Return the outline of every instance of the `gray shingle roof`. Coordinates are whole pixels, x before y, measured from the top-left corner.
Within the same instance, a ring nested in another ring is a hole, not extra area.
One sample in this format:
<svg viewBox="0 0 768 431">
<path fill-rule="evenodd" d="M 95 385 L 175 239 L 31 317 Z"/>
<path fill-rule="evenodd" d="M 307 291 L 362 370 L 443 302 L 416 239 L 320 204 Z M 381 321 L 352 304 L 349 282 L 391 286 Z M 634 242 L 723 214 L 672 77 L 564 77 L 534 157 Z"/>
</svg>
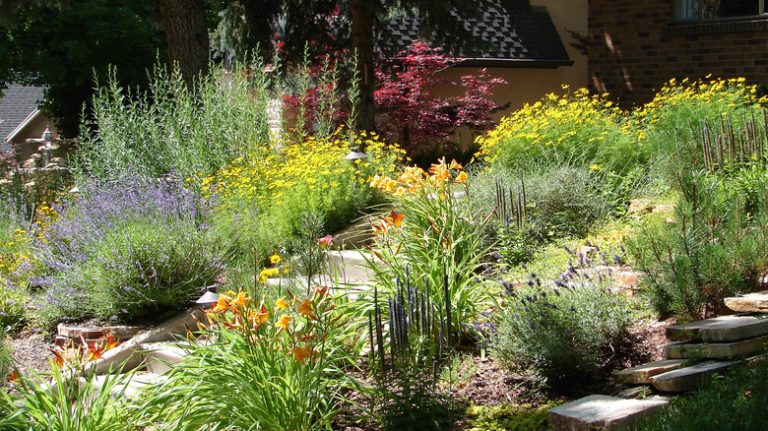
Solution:
<svg viewBox="0 0 768 431">
<path fill-rule="evenodd" d="M 15 84 L 8 84 L 8 88 L 2 91 L 2 97 L 0 97 L 0 150 L 2 150 L 6 137 L 35 110 L 43 100 L 44 87 Z"/>
<path fill-rule="evenodd" d="M 462 19 L 463 26 L 480 42 L 469 48 L 460 48 L 455 52 L 447 51 L 453 57 L 465 59 L 481 65 L 532 66 L 536 65 L 551 66 L 567 65 L 571 62 L 549 14 L 545 8 L 529 6 L 529 0 L 493 0 L 483 9 L 479 17 Z M 411 16 L 390 19 L 386 24 L 388 36 L 380 40 L 378 46 L 384 54 L 392 56 L 403 50 L 413 41 L 419 39 L 430 40 L 429 35 L 422 34 L 417 20 Z"/>
</svg>

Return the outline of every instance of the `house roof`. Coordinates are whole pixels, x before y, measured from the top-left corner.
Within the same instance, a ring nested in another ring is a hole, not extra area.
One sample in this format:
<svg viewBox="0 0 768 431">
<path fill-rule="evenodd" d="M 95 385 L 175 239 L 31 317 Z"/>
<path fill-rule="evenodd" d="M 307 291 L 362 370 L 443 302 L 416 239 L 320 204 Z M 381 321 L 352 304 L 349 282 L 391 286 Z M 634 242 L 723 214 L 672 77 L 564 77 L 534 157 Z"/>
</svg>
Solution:
<svg viewBox="0 0 768 431">
<path fill-rule="evenodd" d="M 2 91 L 2 97 L 0 97 L 0 150 L 2 150 L 3 145 L 9 137 L 19 126 L 36 113 L 39 105 L 43 100 L 44 87 L 15 84 L 8 84 L 8 87 Z"/>
<path fill-rule="evenodd" d="M 555 67 L 573 64 L 545 7 L 531 7 L 528 0 L 491 0 L 477 18 L 460 19 L 456 13 L 452 13 L 475 38 L 478 42 L 475 47 L 460 48 L 455 51 L 447 50 L 451 56 L 464 60 L 461 65 L 516 67 Z M 412 16 L 403 16 L 390 19 L 386 24 L 388 37 L 379 41 L 379 47 L 384 54 L 392 56 L 405 49 L 414 40 L 430 38 L 422 33 L 417 19 Z"/>
</svg>

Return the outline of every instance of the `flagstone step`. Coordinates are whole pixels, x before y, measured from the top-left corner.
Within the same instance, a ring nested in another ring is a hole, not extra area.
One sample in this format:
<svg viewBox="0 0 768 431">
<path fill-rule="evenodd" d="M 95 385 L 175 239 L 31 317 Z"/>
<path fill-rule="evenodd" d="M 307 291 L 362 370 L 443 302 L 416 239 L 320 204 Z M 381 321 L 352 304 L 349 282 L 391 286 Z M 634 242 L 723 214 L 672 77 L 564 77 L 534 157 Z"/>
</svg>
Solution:
<svg viewBox="0 0 768 431">
<path fill-rule="evenodd" d="M 658 375 L 651 377 L 650 381 L 654 388 L 659 391 L 676 393 L 687 392 L 698 389 L 708 384 L 713 375 L 724 372 L 728 368 L 739 362 L 737 361 L 709 361 L 674 370 Z"/>
<path fill-rule="evenodd" d="M 721 343 L 695 343 L 683 342 L 675 343 L 665 346 L 664 351 L 665 358 L 670 359 L 733 359 L 753 354 L 760 353 L 768 347 L 768 335 L 744 340 Z"/>
<path fill-rule="evenodd" d="M 768 335 L 768 315 L 764 314 L 755 316 L 739 315 L 720 316 L 716 318 L 669 326 L 666 331 L 668 339 L 677 341 L 682 340 L 702 340 L 706 342 L 729 342 L 747 339 L 765 335 Z"/>
<path fill-rule="evenodd" d="M 667 405 L 668 399 L 661 397 L 654 397 L 645 400 L 627 399 L 603 395 L 591 395 L 551 409 L 548 414 L 548 421 L 554 431 L 591 431 L 596 429 L 619 430 L 626 429 L 639 419 Z"/>
<path fill-rule="evenodd" d="M 735 297 L 729 297 L 724 299 L 725 305 L 730 309 L 737 312 L 768 312 L 768 291 L 761 292 L 751 293 Z"/>
<path fill-rule="evenodd" d="M 663 360 L 647 363 L 620 371 L 616 376 L 619 382 L 627 384 L 646 384 L 650 382 L 650 378 L 656 375 L 680 368 L 685 365 L 687 361 L 683 359 L 667 359 Z"/>
<path fill-rule="evenodd" d="M 93 383 L 98 388 L 102 386 L 107 378 L 112 379 L 121 379 L 120 383 L 114 385 L 110 393 L 113 398 L 134 398 L 139 394 L 142 389 L 148 386 L 165 382 L 169 377 L 150 373 L 136 373 L 129 376 L 124 374 L 120 375 L 103 375 L 95 376 Z"/>
<path fill-rule="evenodd" d="M 341 283 L 358 283 L 362 284 L 367 283 L 375 278 L 375 271 L 368 267 L 368 261 L 376 262 L 377 260 L 374 256 L 368 253 L 354 250 L 332 250 L 327 252 L 328 263 L 331 280 L 337 280 Z"/>
<path fill-rule="evenodd" d="M 650 385 L 636 385 L 634 386 L 626 387 L 613 395 L 620 398 L 635 399 L 646 399 L 654 394 L 653 389 Z"/>
<path fill-rule="evenodd" d="M 170 370 L 175 365 L 179 363 L 189 353 L 181 344 L 175 343 L 146 343 L 141 345 L 142 350 L 145 358 L 144 364 L 146 369 L 151 373 L 158 374 L 163 374 Z"/>
</svg>

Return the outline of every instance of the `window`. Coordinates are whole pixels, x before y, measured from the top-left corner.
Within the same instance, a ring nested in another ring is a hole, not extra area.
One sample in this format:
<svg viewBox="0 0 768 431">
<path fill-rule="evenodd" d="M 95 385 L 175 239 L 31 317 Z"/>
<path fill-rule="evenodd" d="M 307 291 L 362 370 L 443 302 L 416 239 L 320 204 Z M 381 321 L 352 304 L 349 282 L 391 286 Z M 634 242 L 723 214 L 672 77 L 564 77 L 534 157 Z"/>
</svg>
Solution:
<svg viewBox="0 0 768 431">
<path fill-rule="evenodd" d="M 765 0 L 675 0 L 675 18 L 679 20 L 708 20 L 726 18 L 748 17 L 765 14 Z"/>
</svg>

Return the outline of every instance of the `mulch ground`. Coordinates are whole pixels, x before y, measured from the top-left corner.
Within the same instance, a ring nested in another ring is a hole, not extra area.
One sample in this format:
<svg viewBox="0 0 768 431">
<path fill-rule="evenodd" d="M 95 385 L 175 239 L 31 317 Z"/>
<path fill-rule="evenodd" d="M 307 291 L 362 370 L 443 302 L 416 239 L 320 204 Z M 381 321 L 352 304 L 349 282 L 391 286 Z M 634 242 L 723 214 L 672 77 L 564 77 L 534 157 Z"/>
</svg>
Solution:
<svg viewBox="0 0 768 431">
<path fill-rule="evenodd" d="M 50 370 L 50 360 L 54 357 L 50 349 L 51 345 L 49 341 L 42 333 L 34 331 L 23 331 L 10 337 L 9 341 L 12 351 L 12 355 L 20 371 L 25 374 L 39 374 Z"/>
</svg>

